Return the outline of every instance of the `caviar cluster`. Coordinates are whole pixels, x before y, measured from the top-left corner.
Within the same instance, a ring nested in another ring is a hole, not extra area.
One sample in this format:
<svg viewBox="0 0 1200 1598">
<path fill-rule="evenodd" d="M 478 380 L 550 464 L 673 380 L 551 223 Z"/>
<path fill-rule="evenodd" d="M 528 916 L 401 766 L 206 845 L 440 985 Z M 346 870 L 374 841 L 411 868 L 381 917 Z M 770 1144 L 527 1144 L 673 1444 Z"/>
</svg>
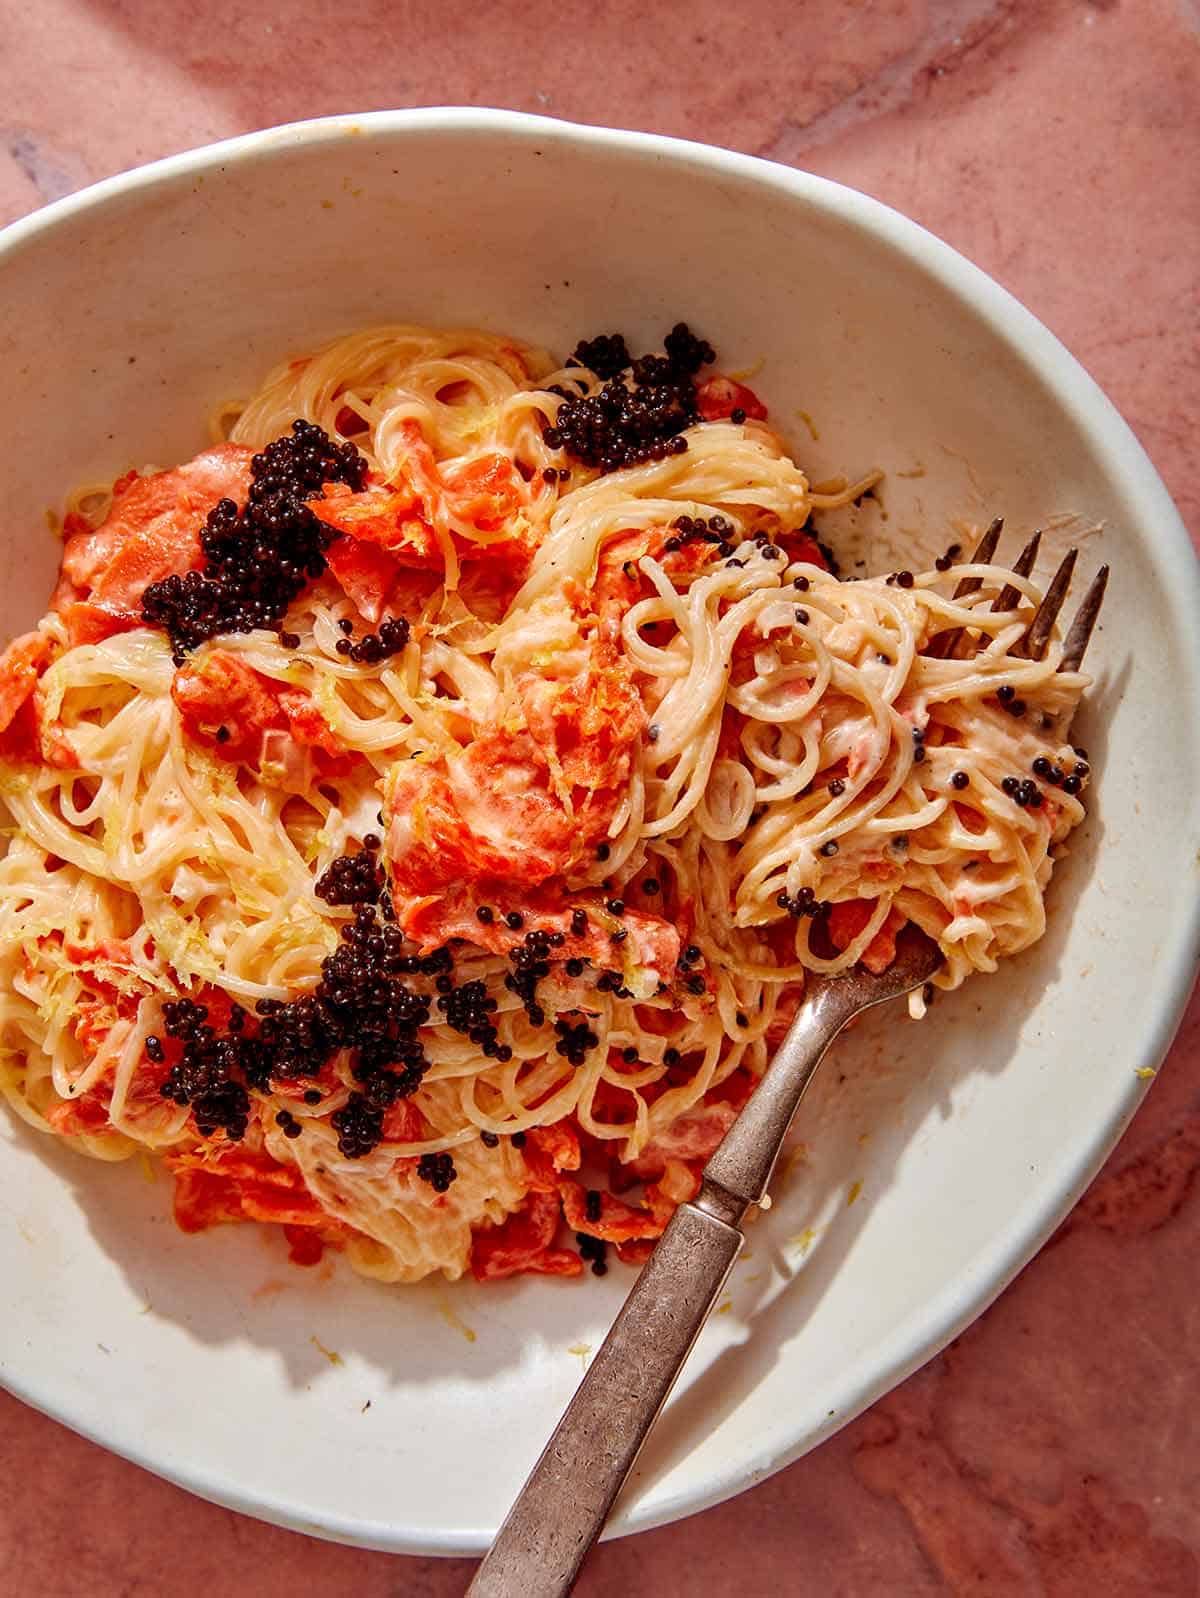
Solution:
<svg viewBox="0 0 1200 1598">
<path fill-rule="evenodd" d="M 209 514 L 200 539 L 207 566 L 201 571 L 172 575 L 147 587 L 143 596 L 143 620 L 168 632 L 178 665 L 186 653 L 217 634 L 277 628 L 295 597 L 325 571 L 325 551 L 337 535 L 319 522 L 305 502 L 319 495 L 324 484 L 339 481 L 358 491 L 363 485 L 367 463 L 351 444 L 334 444 L 322 428 L 299 418 L 288 433 L 253 457 L 248 502 L 240 511 L 231 499 L 221 499 Z"/>
<path fill-rule="evenodd" d="M 575 1068 L 584 1065 L 587 1053 L 598 1046 L 599 1039 L 586 1020 L 573 1024 L 566 1020 L 560 1019 L 555 1022 L 555 1031 L 560 1036 L 555 1046 L 556 1053 L 563 1057 Z"/>
<path fill-rule="evenodd" d="M 1033 760 L 1031 769 L 1035 775 L 1052 787 L 1060 788 L 1066 793 L 1077 796 L 1091 770 L 1084 750 L 1074 749 L 1076 759 L 1070 770 L 1044 756 L 1038 756 Z M 1004 777 L 1001 782 L 1002 791 L 1021 808 L 1040 809 L 1046 796 L 1033 779 L 1016 774 Z"/>
<path fill-rule="evenodd" d="M 1028 708 L 1026 701 L 1017 697 L 1015 688 L 1011 685 L 1004 684 L 997 691 L 997 698 L 1001 706 L 1008 714 L 1017 719 L 1024 716 Z"/>
<path fill-rule="evenodd" d="M 784 890 L 777 895 L 776 904 L 794 919 L 807 918 L 814 919 L 829 914 L 831 907 L 828 901 L 818 900 L 812 887 L 804 886 L 797 890 L 796 894 L 790 895 Z"/>
<path fill-rule="evenodd" d="M 678 323 L 664 339 L 665 354 L 631 358 L 623 336 L 613 333 L 579 343 L 570 363 L 586 366 L 605 382 L 595 395 L 577 395 L 555 387 L 564 400 L 544 437 L 549 448 L 559 448 L 586 465 L 605 472 L 686 451 L 687 443 L 680 435 L 699 419 L 694 378 L 702 366 L 716 358 L 710 344 L 695 337 L 685 323 Z"/>
<path fill-rule="evenodd" d="M 607 1247 L 603 1240 L 585 1233 L 576 1233 L 576 1240 L 581 1258 L 586 1262 L 590 1263 L 592 1272 L 596 1276 L 601 1277 L 607 1274 L 608 1267 L 606 1259 Z M 594 1217 L 589 1213 L 588 1219 L 599 1219 L 599 1205 Z M 593 1197 L 590 1192 L 588 1198 Z"/>
<path fill-rule="evenodd" d="M 732 524 L 719 514 L 707 519 L 682 515 L 671 523 L 672 532 L 663 545 L 665 552 L 676 551 L 693 542 L 705 542 L 715 546 L 718 555 L 725 557 L 732 555 L 734 546 L 729 537 L 734 531 Z"/>
<path fill-rule="evenodd" d="M 456 987 L 448 975 L 438 977 L 436 985 L 440 991 L 436 1006 L 443 1011 L 445 1023 L 477 1045 L 485 1057 L 505 1062 L 512 1059 L 513 1049 L 500 1041 L 492 1016 L 498 1007 L 497 1001 L 489 996 L 483 980 L 473 979 Z"/>
<path fill-rule="evenodd" d="M 694 995 L 701 996 L 707 991 L 707 984 L 703 975 L 698 971 L 693 970 L 694 965 L 704 965 L 704 956 L 698 945 L 692 944 L 687 946 L 681 951 L 677 964 L 677 973 L 685 988 Z"/>
<path fill-rule="evenodd" d="M 536 991 L 538 982 L 550 973 L 550 949 L 561 947 L 565 941 L 564 933 L 532 929 L 526 933 L 524 941 L 510 952 L 509 959 L 514 970 L 504 978 L 505 987 L 519 998 L 532 1025 L 542 1025 L 546 1019 L 543 1007 L 538 1003 Z M 505 919 L 512 930 L 519 930 L 524 921 L 519 912 L 510 912 Z M 586 916 L 582 924 L 586 929 Z"/>
<path fill-rule="evenodd" d="M 335 645 L 336 652 L 358 663 L 372 664 L 402 652 L 409 642 L 410 628 L 407 618 L 397 617 L 384 622 L 377 633 L 366 633 L 356 640 L 352 638 L 353 622 L 344 618 L 338 623 L 344 635 Z"/>
<path fill-rule="evenodd" d="M 200 1134 L 207 1137 L 220 1128 L 235 1142 L 245 1134 L 250 1108 L 247 1087 L 266 1093 L 274 1081 L 317 1077 L 328 1060 L 342 1049 L 350 1050 L 351 1069 L 358 1086 L 331 1119 L 343 1156 L 356 1159 L 370 1153 L 383 1136 L 383 1114 L 392 1103 L 415 1093 L 428 1067 L 418 1030 L 430 1020 L 431 994 L 410 988 L 403 979 L 415 975 L 447 981 L 452 959 L 444 948 L 424 958 L 405 954 L 402 933 L 388 922 L 384 875 L 375 858 L 380 839 L 370 834 L 361 853 L 339 858 L 319 879 L 316 890 L 327 903 L 356 906 L 354 918 L 342 927 L 340 944 L 322 963 L 322 979 L 314 991 L 291 1001 L 261 1000 L 254 1032 L 246 1030 L 252 1017 L 235 1006 L 224 1034 L 208 1024 L 208 1009 L 185 999 L 164 1006 L 165 1031 L 185 1045 L 161 1087 L 162 1096 L 192 1108 Z M 161 1039 L 147 1038 L 146 1053 L 151 1060 L 164 1058 Z M 306 1103 L 320 1103 L 316 1087 L 305 1094 Z"/>
<path fill-rule="evenodd" d="M 1076 760 L 1072 768 L 1068 773 L 1063 767 L 1043 756 L 1036 757 L 1032 763 L 1033 772 L 1055 787 L 1061 787 L 1065 793 L 1075 795 L 1079 793 L 1085 780 L 1090 772 L 1090 766 L 1086 758 L 1086 751 L 1075 749 Z"/>
<path fill-rule="evenodd" d="M 1032 779 L 1007 776 L 1002 780 L 1001 787 L 1005 794 L 1012 798 L 1020 808 L 1040 808 L 1044 801 L 1044 797 L 1039 787 Z"/>
<path fill-rule="evenodd" d="M 235 1142 L 245 1134 L 251 1104 L 246 1088 L 238 1078 L 258 1064 L 256 1041 L 241 1035 L 246 1012 L 234 1011 L 229 1032 L 221 1037 L 208 1022 L 208 1009 L 185 998 L 163 1005 L 164 1028 L 169 1036 L 183 1042 L 182 1056 L 171 1068 L 160 1089 L 162 1096 L 181 1106 L 190 1106 L 200 1135 L 209 1137 L 220 1128 Z M 153 1034 L 146 1039 L 146 1053 L 151 1060 L 160 1061 L 164 1058 L 161 1040 Z"/>
<path fill-rule="evenodd" d="M 327 904 L 343 906 L 378 903 L 385 884 L 385 874 L 375 856 L 382 843 L 376 834 L 368 834 L 364 839 L 364 849 L 357 854 L 341 856 L 334 860 L 317 881 L 313 892 Z"/>
<path fill-rule="evenodd" d="M 958 543 L 951 543 L 942 555 L 934 561 L 935 569 L 939 572 L 944 572 L 950 568 L 962 553 L 962 546 Z"/>
<path fill-rule="evenodd" d="M 435 1153 L 427 1153 L 421 1156 L 418 1162 L 417 1173 L 419 1179 L 429 1184 L 436 1193 L 445 1193 L 458 1175 L 451 1155 L 446 1151 Z"/>
<path fill-rule="evenodd" d="M 624 337 L 619 334 L 601 334 L 589 340 L 581 340 L 566 363 L 568 367 L 579 365 L 586 368 L 602 379 L 612 378 L 632 365 L 633 360 Z"/>
</svg>

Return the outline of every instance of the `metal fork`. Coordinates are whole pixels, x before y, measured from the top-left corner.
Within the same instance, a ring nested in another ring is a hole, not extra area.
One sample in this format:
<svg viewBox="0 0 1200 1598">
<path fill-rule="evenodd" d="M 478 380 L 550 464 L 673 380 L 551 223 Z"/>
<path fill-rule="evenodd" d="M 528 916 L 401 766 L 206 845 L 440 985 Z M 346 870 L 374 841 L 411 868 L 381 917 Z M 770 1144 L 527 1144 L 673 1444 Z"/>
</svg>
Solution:
<svg viewBox="0 0 1200 1598">
<path fill-rule="evenodd" d="M 1043 659 L 1059 614 L 1066 599 L 1079 553 L 1074 547 L 1064 556 L 1014 653 L 1023 658 L 1038 660 Z M 1084 596 L 1067 635 L 1058 672 L 1078 671 L 1098 618 L 1108 582 L 1109 565 L 1100 568 Z M 959 652 L 964 634 L 963 628 L 952 628 L 934 636 L 924 653 L 935 658 L 951 658 Z M 991 564 L 1004 526 L 1003 518 L 994 519 L 969 558 L 972 564 Z M 1032 536 L 1011 568 L 1016 575 L 1027 578 L 1036 562 L 1042 536 L 1040 528 Z M 991 607 L 993 612 L 1010 611 L 1018 602 L 1021 591 L 1007 583 L 998 593 Z M 982 577 L 962 577 L 952 594 L 955 600 L 969 596 L 984 586 Z"/>
<path fill-rule="evenodd" d="M 740 1226 L 749 1208 L 762 1202 L 789 1124 L 829 1045 L 848 1022 L 863 1010 L 923 986 L 942 963 L 938 946 L 911 926 L 898 937 L 896 961 L 882 974 L 873 976 L 860 966 L 834 979 L 812 978 L 794 1022 L 753 1095 L 707 1165 L 697 1198 L 678 1207 L 472 1581 L 466 1598 L 561 1598 L 568 1593 L 745 1242 Z"/>
<path fill-rule="evenodd" d="M 705 1168 L 699 1194 L 677 1209 L 468 1588 L 467 1598 L 565 1598 L 575 1579 L 719 1295 L 744 1241 L 741 1224 L 749 1208 L 762 1202 L 790 1123 L 827 1049 L 849 1020 L 866 1009 L 919 988 L 933 975 L 943 959 L 936 944 L 910 924 L 898 937 L 896 959 L 884 973 L 874 976 L 859 965 L 833 978 L 810 977 L 800 1010 L 757 1088 Z M 1067 592 L 1078 554 L 1072 549 L 1057 570 L 1016 651 L 1024 658 L 1042 659 Z M 1099 614 L 1110 568 L 1103 565 L 1087 591 L 1067 635 L 1059 671 L 1078 670 Z M 991 563 L 1004 522 L 995 520 L 970 558 L 975 565 Z M 963 628 L 936 636 L 927 652 L 946 659 L 959 648 Z M 1041 533 L 1035 533 L 1011 569 L 1026 577 L 1036 562 Z M 1014 608 L 1020 592 L 1006 584 L 992 604 L 995 612 Z M 983 579 L 968 576 L 958 583 L 955 598 L 980 590 Z"/>
</svg>

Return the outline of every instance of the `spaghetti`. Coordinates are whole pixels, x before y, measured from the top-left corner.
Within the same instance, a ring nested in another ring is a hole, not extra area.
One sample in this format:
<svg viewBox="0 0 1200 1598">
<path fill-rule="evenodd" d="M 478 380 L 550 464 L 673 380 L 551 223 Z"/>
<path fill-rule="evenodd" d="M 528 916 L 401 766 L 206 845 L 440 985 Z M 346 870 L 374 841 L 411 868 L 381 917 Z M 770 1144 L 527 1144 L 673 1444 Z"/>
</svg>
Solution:
<svg viewBox="0 0 1200 1598">
<path fill-rule="evenodd" d="M 185 1229 L 245 1218 L 282 1224 L 299 1261 L 341 1247 L 357 1270 L 389 1282 L 444 1275 L 603 1270 L 605 1241 L 631 1262 L 643 1259 L 761 1074 L 810 973 L 889 963 L 899 927 L 913 921 L 941 944 L 945 988 L 1036 941 L 1054 856 L 1081 818 L 1087 762 L 1060 737 L 1087 679 L 1019 649 L 1039 588 L 990 564 L 956 566 L 980 586 L 958 599 L 942 569 L 839 582 L 812 531 L 812 514 L 870 489 L 877 473 L 835 495 L 815 495 L 748 388 L 703 371 L 713 352 L 677 327 L 662 354 L 631 361 L 620 338 L 592 340 L 564 367 L 510 339 L 389 326 L 342 339 L 278 369 L 246 405 L 221 412 L 215 446 L 174 471 L 134 473 L 74 501 L 53 609 L 0 659 L 0 771 L 13 834 L 0 867 L 0 1087 L 19 1116 L 101 1159 L 158 1152 L 176 1175 L 176 1215 Z M 969 659 L 929 647 L 960 628 L 973 643 Z M 559 1242 L 564 1217 L 581 1251 Z"/>
</svg>

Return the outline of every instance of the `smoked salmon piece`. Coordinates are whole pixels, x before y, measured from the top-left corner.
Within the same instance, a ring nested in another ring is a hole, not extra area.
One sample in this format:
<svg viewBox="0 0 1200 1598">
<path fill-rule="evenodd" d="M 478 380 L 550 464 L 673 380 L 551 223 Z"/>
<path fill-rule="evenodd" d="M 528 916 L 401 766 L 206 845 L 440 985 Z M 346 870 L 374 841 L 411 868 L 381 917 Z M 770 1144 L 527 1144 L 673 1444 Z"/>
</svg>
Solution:
<svg viewBox="0 0 1200 1598">
<path fill-rule="evenodd" d="M 571 1250 L 552 1248 L 560 1220 L 560 1207 L 557 1195 L 534 1191 L 530 1193 L 522 1206 L 499 1227 L 477 1229 L 474 1234 L 471 1256 L 471 1270 L 477 1281 L 499 1280 L 516 1274 L 527 1273 L 574 1277 L 582 1273 L 583 1262 L 580 1256 Z"/>
<path fill-rule="evenodd" d="M 765 422 L 768 415 L 767 410 L 752 389 L 728 377 L 713 375 L 697 388 L 697 405 L 701 416 L 706 422 L 730 418 L 736 409 L 744 413 L 740 420 L 751 419 Z"/>
<path fill-rule="evenodd" d="M 114 633 L 142 625 L 141 600 L 147 586 L 170 575 L 198 569 L 203 563 L 200 535 L 209 512 L 223 497 L 243 504 L 249 490 L 252 449 L 242 445 L 222 444 L 205 451 L 183 466 L 148 476 L 120 479 L 111 510 L 99 528 L 70 531 L 64 550 L 60 578 L 52 606 L 65 617 L 72 645 L 98 641 Z"/>
<path fill-rule="evenodd" d="M 417 423 L 409 419 L 399 426 L 404 450 L 387 483 L 374 483 L 357 492 L 340 483 L 327 484 L 321 496 L 309 502 L 312 512 L 324 525 L 343 535 L 327 552 L 328 568 L 362 616 L 374 626 L 388 612 L 407 611 L 404 573 L 414 571 L 443 574 L 446 548 L 434 530 L 442 525 L 460 563 L 485 565 L 493 585 L 501 576 L 510 596 L 525 577 L 538 540 L 534 529 L 512 519 L 529 498 L 525 483 L 510 458 L 499 451 L 443 466 L 436 460 Z M 502 539 L 486 539 L 511 523 L 515 530 Z M 472 533 L 484 535 L 485 541 L 476 541 Z"/>
<path fill-rule="evenodd" d="M 53 645 L 46 636 L 37 631 L 17 637 L 0 655 L 0 759 L 15 761 L 37 761 L 40 757 L 40 741 L 34 694 L 40 676 L 53 655 Z"/>
<path fill-rule="evenodd" d="M 358 756 L 341 745 L 306 691 L 282 685 L 253 670 L 232 653 L 212 649 L 199 664 L 190 662 L 175 673 L 171 693 L 188 736 L 222 759 L 260 768 L 268 761 L 280 769 L 276 774 L 287 791 L 303 792 L 311 778 L 344 774 Z"/>
</svg>

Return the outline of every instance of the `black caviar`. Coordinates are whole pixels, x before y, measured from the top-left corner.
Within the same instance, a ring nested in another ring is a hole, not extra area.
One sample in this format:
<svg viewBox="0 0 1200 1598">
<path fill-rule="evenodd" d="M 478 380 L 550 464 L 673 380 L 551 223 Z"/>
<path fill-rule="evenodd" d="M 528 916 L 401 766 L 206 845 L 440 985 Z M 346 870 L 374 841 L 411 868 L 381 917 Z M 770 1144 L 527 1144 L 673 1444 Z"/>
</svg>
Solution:
<svg viewBox="0 0 1200 1598">
<path fill-rule="evenodd" d="M 584 1063 L 587 1053 L 598 1046 L 599 1039 L 586 1020 L 573 1024 L 565 1019 L 560 1019 L 555 1022 L 555 1030 L 559 1035 L 559 1040 L 555 1046 L 556 1053 L 563 1057 L 572 1065 L 578 1067 Z"/>
<path fill-rule="evenodd" d="M 374 857 L 374 851 L 366 849 L 356 855 L 343 855 L 334 860 L 317 881 L 314 890 L 316 896 L 331 905 L 345 906 L 377 902 L 385 882 L 385 873 Z"/>
<path fill-rule="evenodd" d="M 794 919 L 806 917 L 814 919 L 828 912 L 829 906 L 827 902 L 818 900 L 812 887 L 805 886 L 798 889 L 795 895 L 789 895 L 785 889 L 776 896 L 776 904 Z"/>
<path fill-rule="evenodd" d="M 546 1018 L 544 1008 L 538 1003 L 536 990 L 539 982 L 550 973 L 549 953 L 552 935 L 541 929 L 531 929 L 526 934 L 523 942 L 510 951 L 508 958 L 514 970 L 504 978 L 506 988 L 520 999 L 532 1024 L 541 1026 Z M 518 918 L 518 925 L 523 925 L 523 918 Z"/>
<path fill-rule="evenodd" d="M 1044 756 L 1037 756 L 1032 763 L 1032 769 L 1035 774 L 1041 777 L 1054 787 L 1062 786 L 1067 778 L 1067 774 L 1061 767 Z M 1076 767 L 1075 775 L 1078 775 L 1078 767 Z"/>
<path fill-rule="evenodd" d="M 733 525 L 723 516 L 715 515 L 707 519 L 682 515 L 671 522 L 671 531 L 663 546 L 666 553 L 674 552 L 694 542 L 703 542 L 716 546 L 717 554 L 725 558 L 733 553 L 733 546 L 730 537 L 735 531 Z"/>
<path fill-rule="evenodd" d="M 497 1001 L 489 996 L 483 980 L 473 979 L 456 987 L 451 984 L 448 991 L 441 993 L 436 1002 L 439 1010 L 443 1011 L 446 1024 L 475 1043 L 486 1058 L 493 1058 L 506 1062 L 512 1058 L 512 1048 L 500 1042 L 493 1016 L 498 1007 Z"/>
<path fill-rule="evenodd" d="M 335 1054 L 346 1048 L 357 1087 L 331 1119 L 343 1156 L 356 1159 L 370 1153 L 383 1137 L 383 1114 L 392 1103 L 415 1093 L 428 1066 L 418 1030 L 430 1020 L 430 995 L 408 986 L 404 976 L 438 977 L 452 971 L 452 959 L 445 949 L 423 958 L 405 953 L 402 932 L 378 916 L 388 898 L 371 850 L 336 860 L 318 882 L 318 891 L 330 903 L 355 905 L 355 915 L 342 926 L 339 946 L 323 961 L 321 981 L 312 992 L 288 1001 L 259 1000 L 256 1030 L 246 1030 L 251 1017 L 235 1006 L 223 1035 L 210 1025 L 207 1008 L 185 998 L 163 1005 L 164 1030 L 183 1043 L 182 1055 L 171 1068 L 160 1090 L 164 1097 L 192 1108 L 199 1134 L 208 1137 L 220 1128 L 235 1142 L 245 1134 L 250 1108 L 249 1090 L 269 1093 L 272 1082 L 316 1077 Z M 305 1102 L 320 1102 L 320 1093 L 309 1089 Z"/>
<path fill-rule="evenodd" d="M 604 1240 L 584 1233 L 577 1233 L 576 1238 L 581 1258 L 590 1263 L 592 1272 L 596 1276 L 601 1277 L 607 1274 L 608 1267 L 606 1259 L 607 1247 Z M 593 1218 L 588 1216 L 589 1221 Z"/>
<path fill-rule="evenodd" d="M 421 1156 L 418 1162 L 417 1173 L 419 1179 L 431 1185 L 436 1193 L 445 1193 L 458 1175 L 451 1155 L 445 1151 L 436 1153 L 427 1153 Z"/>
<path fill-rule="evenodd" d="M 356 641 L 346 638 L 339 640 L 335 647 L 338 653 L 357 663 L 373 664 L 403 652 L 408 643 L 410 635 L 410 624 L 406 618 L 396 617 L 385 621 L 376 633 L 366 633 Z"/>
<path fill-rule="evenodd" d="M 1044 801 L 1044 795 L 1035 782 L 1028 778 L 1023 779 L 1017 776 L 1006 776 L 1001 783 L 1002 791 L 1008 796 L 1021 808 L 1040 808 Z"/>
<path fill-rule="evenodd" d="M 338 1147 L 346 1158 L 361 1158 L 371 1153 L 383 1137 L 383 1112 L 371 1107 L 360 1094 L 351 1094 L 346 1106 L 331 1116 L 331 1122 L 338 1133 Z"/>
<path fill-rule="evenodd" d="M 251 1104 L 245 1085 L 230 1074 L 243 1067 L 242 1048 L 245 1040 L 235 1037 L 219 1037 L 208 1021 L 208 1008 L 184 998 L 163 1004 L 164 1028 L 169 1036 L 184 1043 L 182 1058 L 171 1068 L 160 1089 L 162 1096 L 181 1106 L 190 1106 L 200 1135 L 211 1136 L 220 1128 L 234 1141 L 245 1135 Z"/>
<path fill-rule="evenodd" d="M 696 337 L 684 323 L 678 323 L 664 339 L 665 354 L 631 358 L 624 338 L 616 333 L 579 343 L 572 361 L 589 367 L 603 382 L 597 394 L 579 395 L 557 387 L 563 399 L 553 423 L 544 433 L 546 444 L 604 472 L 682 452 L 688 447 L 681 433 L 699 420 L 694 379 L 701 367 L 716 359 L 712 346 Z"/>
<path fill-rule="evenodd" d="M 604 380 L 614 376 L 633 363 L 624 337 L 619 334 L 601 334 L 590 340 L 581 340 L 567 362 L 568 366 L 579 365 L 585 367 Z"/>
<path fill-rule="evenodd" d="M 316 497 L 327 482 L 342 482 L 358 492 L 363 486 L 367 462 L 351 444 L 335 444 L 320 427 L 298 418 L 290 433 L 274 441 L 252 459 L 249 495 L 243 509 L 225 497 L 209 513 L 199 540 L 206 563 L 203 570 L 173 575 L 147 586 L 142 599 L 143 621 L 168 632 L 178 665 L 186 653 L 219 633 L 278 628 L 294 598 L 325 571 L 325 551 L 338 535 L 319 521 L 306 502 Z"/>
</svg>

